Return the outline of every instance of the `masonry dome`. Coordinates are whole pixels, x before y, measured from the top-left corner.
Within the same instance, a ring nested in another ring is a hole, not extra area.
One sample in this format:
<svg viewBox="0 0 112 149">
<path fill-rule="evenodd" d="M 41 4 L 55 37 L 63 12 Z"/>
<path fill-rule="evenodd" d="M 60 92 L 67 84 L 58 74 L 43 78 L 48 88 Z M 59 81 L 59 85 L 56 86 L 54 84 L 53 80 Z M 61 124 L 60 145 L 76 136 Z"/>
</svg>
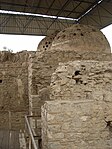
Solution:
<svg viewBox="0 0 112 149">
<path fill-rule="evenodd" d="M 37 48 L 37 52 L 43 52 L 49 50 L 56 35 L 57 35 L 58 31 L 56 31 L 52 34 L 47 36 L 41 40 Z"/>
<path fill-rule="evenodd" d="M 87 51 L 91 52 L 106 53 L 111 53 L 111 49 L 109 43 L 106 38 L 101 31 L 94 27 L 85 25 L 78 24 L 74 24 L 74 25 L 62 31 L 57 34 L 52 42 L 52 45 L 50 49 L 53 50 L 53 48 L 55 48 L 61 50 L 70 50 L 79 51 L 83 51 L 87 52 Z"/>
</svg>

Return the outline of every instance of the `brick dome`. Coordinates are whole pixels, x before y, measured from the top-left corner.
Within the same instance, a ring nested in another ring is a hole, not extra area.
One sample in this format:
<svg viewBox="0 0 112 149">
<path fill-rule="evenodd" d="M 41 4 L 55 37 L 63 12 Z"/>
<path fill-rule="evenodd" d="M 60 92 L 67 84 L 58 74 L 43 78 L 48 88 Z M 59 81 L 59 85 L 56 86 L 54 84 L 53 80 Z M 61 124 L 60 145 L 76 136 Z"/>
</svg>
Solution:
<svg viewBox="0 0 112 149">
<path fill-rule="evenodd" d="M 68 50 L 81 51 L 85 51 L 103 53 L 111 53 L 111 49 L 109 44 L 106 38 L 101 31 L 95 28 L 95 27 L 84 25 L 78 24 L 74 24 L 74 25 L 58 33 L 55 37 L 52 43 L 52 45 L 50 49 L 53 50 L 53 48 L 55 48 L 61 50 Z"/>
<path fill-rule="evenodd" d="M 55 31 L 54 33 L 48 36 L 47 36 L 41 40 L 37 48 L 37 52 L 43 52 L 49 50 L 56 35 L 57 35 L 58 31 Z"/>
</svg>

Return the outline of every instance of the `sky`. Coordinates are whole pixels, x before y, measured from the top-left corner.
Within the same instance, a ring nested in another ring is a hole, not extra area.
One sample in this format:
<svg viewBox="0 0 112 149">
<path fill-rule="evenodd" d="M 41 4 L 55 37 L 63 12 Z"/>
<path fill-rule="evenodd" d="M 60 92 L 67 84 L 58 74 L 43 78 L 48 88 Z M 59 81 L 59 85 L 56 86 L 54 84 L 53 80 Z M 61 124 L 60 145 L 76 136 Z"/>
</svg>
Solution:
<svg viewBox="0 0 112 149">
<path fill-rule="evenodd" d="M 45 36 L 33 36 L 29 35 L 31 36 L 25 35 L 12 35 L 0 34 L 0 51 L 5 50 L 10 50 L 14 52 L 14 53 L 17 52 L 24 50 L 31 51 L 36 51 L 37 49 L 37 47 L 39 43 L 44 37 Z M 101 30 L 104 34 L 108 40 L 110 44 L 112 50 L 112 25 L 109 25 L 109 26 Z"/>
<path fill-rule="evenodd" d="M 106 37 L 110 44 L 111 48 L 111 53 L 112 51 L 112 24 L 108 26 L 101 30 Z"/>
<path fill-rule="evenodd" d="M 32 51 L 36 51 L 37 49 L 37 47 L 39 43 L 45 36 L 33 36 L 29 35 L 31 36 L 25 35 L 12 35 L 0 34 L 0 51 L 5 50 L 10 50 L 14 52 L 15 53 L 23 50 Z"/>
</svg>

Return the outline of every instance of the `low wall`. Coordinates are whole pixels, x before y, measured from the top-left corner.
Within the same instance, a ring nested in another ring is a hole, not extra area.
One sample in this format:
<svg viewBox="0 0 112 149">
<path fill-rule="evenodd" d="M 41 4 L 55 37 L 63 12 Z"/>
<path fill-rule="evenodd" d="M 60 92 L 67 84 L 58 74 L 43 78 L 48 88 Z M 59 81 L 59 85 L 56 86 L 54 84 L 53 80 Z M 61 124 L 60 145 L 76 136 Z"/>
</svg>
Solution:
<svg viewBox="0 0 112 149">
<path fill-rule="evenodd" d="M 105 148 L 111 149 L 112 147 L 112 129 L 111 122 L 109 121 L 107 122 L 105 116 L 106 118 L 106 110 L 107 106 L 103 103 L 101 101 L 100 105 L 98 102 L 91 100 L 86 100 L 66 101 L 61 101 L 58 100 L 54 101 L 47 101 L 42 108 L 42 141 L 43 149 L 95 149 L 107 149 Z M 108 113 L 108 117 L 112 115 Z"/>
</svg>

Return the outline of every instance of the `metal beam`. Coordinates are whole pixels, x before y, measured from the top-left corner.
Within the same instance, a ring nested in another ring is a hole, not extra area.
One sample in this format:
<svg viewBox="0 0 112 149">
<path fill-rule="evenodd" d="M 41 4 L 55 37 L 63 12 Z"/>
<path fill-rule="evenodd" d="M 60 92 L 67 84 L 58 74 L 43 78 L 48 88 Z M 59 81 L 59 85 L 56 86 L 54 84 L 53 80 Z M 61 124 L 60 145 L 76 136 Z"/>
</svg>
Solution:
<svg viewBox="0 0 112 149">
<path fill-rule="evenodd" d="M 46 13 L 47 14 L 50 9 L 51 11 L 51 8 L 53 5 L 55 1 L 56 0 L 53 0 L 48 9 Z"/>
<path fill-rule="evenodd" d="M 31 10 L 31 9 L 35 11 L 28 11 L 27 13 L 35 13 L 36 15 L 36 11 L 39 9 L 46 9 L 46 14 L 50 11 L 48 10 L 54 11 L 58 11 L 58 13 L 61 9 L 56 8 L 52 8 L 51 6 L 50 10 L 48 7 L 44 7 L 40 6 L 39 5 L 41 1 L 42 0 L 40 0 L 37 6 L 32 6 L 17 4 L 9 3 L 5 3 L 5 6 L 9 5 L 11 8 L 12 6 L 19 7 L 17 6 L 25 8 L 24 9 L 24 11 L 20 11 L 23 12 L 25 12 L 26 7 L 27 8 L 29 8 Z M 64 10 L 65 13 L 70 13 L 72 12 L 68 10 Z M 82 12 L 76 11 L 75 12 L 76 14 L 80 14 Z M 0 6 L 2 4 L 0 1 Z M 4 10 L 6 10 L 5 8 Z M 39 12 L 38 14 L 40 14 Z M 54 1 L 55 1 L 56 0 L 54 0 Z M 11 12 L 11 9 L 10 10 Z"/>
<path fill-rule="evenodd" d="M 75 11 L 76 14 L 76 11 L 75 10 L 80 6 L 81 2 L 79 2 L 79 4 L 66 16 L 67 17 L 72 13 Z"/>
<path fill-rule="evenodd" d="M 69 3 L 70 3 L 71 0 L 67 0 L 63 6 L 62 7 L 60 11 L 58 12 L 56 16 L 57 16 L 56 20 L 55 18 L 54 20 L 50 25 L 48 28 L 49 29 L 57 19 L 58 17 Z"/>
<path fill-rule="evenodd" d="M 56 30 L 61 30 L 70 25 L 73 24 L 74 21 L 72 20 L 67 20 L 67 22 L 64 20 L 60 19 L 56 20 L 59 22 L 55 22 L 53 26 L 48 30 L 47 31 L 47 26 L 48 26 L 52 23 L 54 19 L 38 17 L 30 16 L 27 17 L 22 15 L 20 16 L 21 15 L 4 14 L 0 14 L 0 34 L 4 33 L 8 34 L 6 33 L 11 33 L 12 31 L 12 34 L 26 34 L 41 35 L 39 34 L 44 35 L 51 34 Z"/>
<path fill-rule="evenodd" d="M 81 3 L 79 2 L 84 3 L 92 4 L 94 2 L 91 2 L 83 0 L 73 0 L 74 2 L 78 2 Z"/>
<path fill-rule="evenodd" d="M 77 18 L 79 22 L 84 16 L 88 14 L 88 12 L 92 11 L 94 8 L 102 2 L 104 1 L 102 0 L 98 0 L 93 3 L 92 2 L 92 6 L 91 4 L 86 10 L 84 10 Z M 100 3 L 99 4 L 99 2 L 100 2 Z"/>
<path fill-rule="evenodd" d="M 52 31 L 59 30 L 71 25 L 71 24 L 76 23 L 75 19 L 78 19 L 78 23 L 88 24 L 96 26 L 99 28 L 103 28 L 103 27 L 108 25 L 108 24 L 112 23 L 112 10 L 110 5 L 112 4 L 112 0 L 111 1 L 105 0 L 53 0 L 46 0 L 45 3 L 41 0 L 32 0 L 30 3 L 30 0 L 17 1 L 7 0 L 1 0 L 0 4 L 1 8 L 5 10 L 14 11 L 15 9 L 15 12 L 8 14 L 8 12 L 4 12 L 4 15 L 2 10 L 0 13 L 0 33 L 5 33 L 22 34 L 46 35 L 48 33 L 52 33 Z M 69 17 L 70 15 L 71 20 L 66 20 L 70 18 Z M 75 15 L 76 17 L 74 20 Z"/>
</svg>

